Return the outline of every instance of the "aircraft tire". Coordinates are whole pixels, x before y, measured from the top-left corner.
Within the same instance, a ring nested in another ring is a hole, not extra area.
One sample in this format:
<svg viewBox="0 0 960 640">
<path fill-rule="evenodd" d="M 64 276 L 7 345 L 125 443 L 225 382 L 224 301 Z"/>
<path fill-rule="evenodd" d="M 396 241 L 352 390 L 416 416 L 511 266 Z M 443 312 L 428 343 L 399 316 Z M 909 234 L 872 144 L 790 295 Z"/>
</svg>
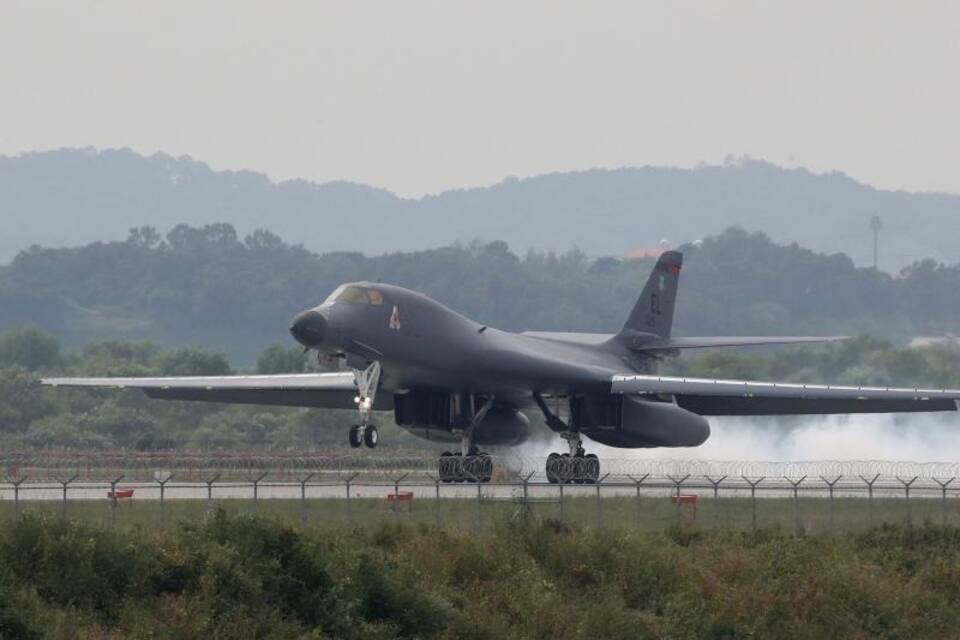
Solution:
<svg viewBox="0 0 960 640">
<path fill-rule="evenodd" d="M 349 443 L 352 448 L 359 448 L 363 443 L 363 439 L 360 434 L 360 425 L 352 425 L 349 431 Z"/>
<path fill-rule="evenodd" d="M 574 455 L 569 459 L 570 465 L 570 482 L 574 484 L 581 484 L 585 483 L 583 459 L 583 455 Z"/>
<path fill-rule="evenodd" d="M 375 425 L 367 425 L 364 431 L 364 442 L 368 448 L 375 448 L 379 439 L 379 434 Z"/>
<path fill-rule="evenodd" d="M 570 484 L 574 482 L 575 478 L 575 466 L 574 458 L 569 453 L 560 454 L 559 466 L 560 470 L 559 479 L 560 483 L 565 484 Z"/>
<path fill-rule="evenodd" d="M 546 467 L 546 475 L 547 479 L 550 484 L 558 484 L 560 481 L 559 469 L 560 463 L 560 455 L 556 453 L 550 453 L 547 458 Z"/>
<path fill-rule="evenodd" d="M 600 474 L 600 465 L 598 457 L 594 454 L 586 454 L 581 461 L 581 469 L 583 481 L 588 484 L 594 484 L 598 482 Z"/>
</svg>

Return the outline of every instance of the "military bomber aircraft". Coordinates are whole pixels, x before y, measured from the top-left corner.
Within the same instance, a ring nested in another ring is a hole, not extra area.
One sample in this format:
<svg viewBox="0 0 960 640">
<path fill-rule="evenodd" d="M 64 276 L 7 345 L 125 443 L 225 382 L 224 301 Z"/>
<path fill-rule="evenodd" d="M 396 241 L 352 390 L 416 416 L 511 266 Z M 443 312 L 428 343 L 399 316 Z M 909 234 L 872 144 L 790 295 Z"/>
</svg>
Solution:
<svg viewBox="0 0 960 640">
<path fill-rule="evenodd" d="M 623 328 L 616 334 L 533 332 L 511 333 L 476 323 L 420 293 L 388 284 L 360 282 L 341 285 L 319 305 L 295 315 L 289 330 L 299 343 L 329 361 L 345 360 L 348 370 L 322 373 L 156 378 L 47 378 L 42 384 L 65 387 L 141 388 L 150 398 L 326 408 L 356 409 L 359 421 L 349 430 L 350 445 L 376 447 L 379 432 L 370 420 L 372 412 L 392 410 L 396 424 L 423 438 L 461 445 L 440 457 L 438 474 L 444 482 L 489 482 L 493 469 L 492 458 L 479 447 L 520 444 L 528 437 L 529 421 L 523 411 L 540 410 L 549 428 L 563 436 L 569 450 L 549 455 L 544 472 L 552 483 L 593 483 L 601 476 L 597 455 L 584 453 L 584 438 L 619 448 L 692 447 L 702 444 L 711 433 L 705 416 L 956 411 L 960 390 L 858 387 L 657 376 L 657 360 L 687 348 L 821 342 L 843 339 L 838 337 L 670 337 L 682 254 L 670 250 L 661 255 Z"/>
</svg>

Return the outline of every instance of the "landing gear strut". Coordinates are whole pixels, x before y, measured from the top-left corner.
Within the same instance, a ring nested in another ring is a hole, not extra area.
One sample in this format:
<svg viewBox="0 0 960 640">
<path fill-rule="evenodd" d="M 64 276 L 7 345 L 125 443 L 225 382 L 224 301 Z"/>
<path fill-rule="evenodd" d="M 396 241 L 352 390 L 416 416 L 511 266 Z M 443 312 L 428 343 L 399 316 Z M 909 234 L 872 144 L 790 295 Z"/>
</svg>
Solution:
<svg viewBox="0 0 960 640">
<path fill-rule="evenodd" d="M 349 443 L 351 447 L 357 448 L 364 444 L 369 448 L 373 448 L 378 444 L 379 434 L 375 425 L 369 423 L 370 412 L 373 406 L 381 372 L 381 367 L 379 361 L 375 361 L 363 370 L 353 369 L 354 383 L 357 388 L 357 394 L 354 398 L 354 402 L 357 406 L 360 418 L 360 422 L 351 427 L 349 433 Z"/>
<path fill-rule="evenodd" d="M 580 433 L 574 430 L 550 410 L 539 393 L 534 393 L 534 399 L 544 415 L 548 426 L 559 433 L 567 442 L 569 449 L 568 453 L 549 453 L 546 464 L 546 475 L 549 482 L 555 484 L 594 484 L 599 480 L 600 472 L 599 458 L 594 454 L 585 454 Z"/>
<path fill-rule="evenodd" d="M 469 426 L 461 432 L 461 451 L 455 453 L 445 452 L 440 456 L 438 471 L 439 480 L 444 483 L 455 482 L 476 482 L 485 483 L 490 482 L 493 472 L 493 461 L 489 453 L 481 452 L 473 443 L 473 432 L 475 427 L 480 424 L 493 405 L 495 397 L 490 396 L 472 417 Z"/>
</svg>

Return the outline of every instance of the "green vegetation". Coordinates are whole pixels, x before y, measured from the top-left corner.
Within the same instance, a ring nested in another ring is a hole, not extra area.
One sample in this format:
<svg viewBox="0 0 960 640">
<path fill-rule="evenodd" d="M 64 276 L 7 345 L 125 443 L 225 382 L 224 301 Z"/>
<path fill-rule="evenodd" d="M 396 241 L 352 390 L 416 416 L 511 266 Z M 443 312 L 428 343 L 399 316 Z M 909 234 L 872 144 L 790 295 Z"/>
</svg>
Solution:
<svg viewBox="0 0 960 640">
<path fill-rule="evenodd" d="M 194 347 L 163 349 L 149 342 L 95 342 L 73 354 L 64 353 L 56 338 L 28 327 L 0 334 L 0 445 L 10 447 L 123 448 L 145 450 L 180 448 L 205 449 L 299 449 L 318 446 L 342 446 L 345 432 L 354 417 L 352 412 L 154 401 L 137 391 L 76 391 L 42 388 L 34 382 L 42 375 L 214 375 L 234 372 L 225 355 Z M 960 348 L 945 345 L 925 348 L 903 348 L 875 338 L 861 337 L 836 345 L 812 348 L 753 351 L 719 350 L 665 361 L 662 372 L 705 376 L 880 385 L 900 385 L 960 388 Z M 309 370 L 313 365 L 298 348 L 276 345 L 265 350 L 257 360 L 257 370 L 264 373 Z M 389 415 L 378 421 L 384 428 L 383 447 L 422 447 L 428 445 L 394 426 Z"/>
<path fill-rule="evenodd" d="M 0 530 L 0 636 L 16 638 L 112 638 L 116 637 L 293 638 L 810 638 L 839 637 L 928 638 L 952 637 L 960 624 L 960 528 L 886 526 L 864 532 L 830 536 L 795 535 L 774 528 L 748 532 L 705 532 L 678 525 L 663 533 L 625 529 L 587 530 L 553 520 L 500 526 L 479 535 L 425 525 L 384 524 L 366 528 L 314 531 L 268 519 L 229 516 L 220 511 L 170 530 L 101 527 L 74 521 L 60 522 L 27 517 Z"/>
<path fill-rule="evenodd" d="M 401 486 L 401 491 L 411 491 L 416 495 L 412 503 L 394 503 L 385 499 L 386 487 L 353 486 L 350 501 L 345 500 L 341 483 L 338 497 L 312 498 L 313 488 L 307 487 L 307 499 L 294 498 L 300 488 L 291 487 L 284 491 L 285 498 L 262 498 L 270 489 L 261 488 L 261 499 L 240 498 L 218 499 L 224 488 L 215 488 L 213 500 L 183 498 L 184 494 L 169 486 L 164 503 L 137 490 L 139 497 L 115 503 L 104 499 L 108 489 L 103 487 L 100 500 L 70 498 L 66 504 L 59 500 L 27 500 L 29 491 L 22 492 L 19 506 L 10 500 L 0 501 L 0 523 L 24 515 L 51 519 L 66 518 L 95 524 L 155 528 L 173 527 L 180 521 L 195 521 L 218 509 L 232 515 L 259 515 L 310 529 L 340 529 L 351 526 L 371 527 L 386 523 L 433 525 L 464 532 L 489 532 L 507 522 L 550 519 L 586 529 L 628 528 L 649 531 L 665 531 L 677 525 L 731 531 L 770 527 L 819 534 L 864 531 L 881 524 L 930 523 L 960 525 L 960 502 L 951 495 L 944 501 L 936 491 L 913 492 L 908 500 L 901 493 L 896 498 L 838 497 L 831 502 L 821 491 L 800 491 L 800 498 L 774 497 L 729 497 L 729 491 L 716 500 L 703 495 L 696 509 L 689 505 L 677 506 L 670 501 L 671 489 L 648 490 L 638 498 L 603 489 L 599 501 L 593 488 L 567 487 L 561 504 L 557 488 L 538 492 L 525 503 L 501 490 L 493 498 L 487 490 L 482 500 L 471 497 L 450 498 L 453 487 L 441 486 L 442 500 L 434 499 L 435 486 L 413 485 Z M 252 496 L 252 488 L 248 486 L 241 494 Z"/>
<path fill-rule="evenodd" d="M 417 289 L 479 321 L 506 330 L 571 330 L 612 332 L 620 329 L 652 267 L 652 260 L 590 259 L 576 248 L 561 254 L 531 251 L 520 257 L 501 241 L 368 257 L 355 253 L 315 254 L 263 230 L 241 238 L 231 225 L 215 224 L 200 228 L 179 225 L 163 237 L 151 228 L 132 229 L 128 240 L 63 249 L 31 248 L 0 269 L 0 330 L 29 324 L 54 334 L 73 350 L 100 339 L 151 340 L 168 346 L 199 345 L 227 353 L 233 361 L 249 365 L 272 343 L 292 344 L 286 330 L 293 313 L 318 303 L 341 282 L 358 280 L 385 281 Z M 871 269 L 858 269 L 847 256 L 819 254 L 794 246 L 778 246 L 765 236 L 732 229 L 719 236 L 681 247 L 686 257 L 676 317 L 675 335 L 875 334 L 899 338 L 960 332 L 960 268 L 927 261 L 912 265 L 896 277 Z"/>
</svg>

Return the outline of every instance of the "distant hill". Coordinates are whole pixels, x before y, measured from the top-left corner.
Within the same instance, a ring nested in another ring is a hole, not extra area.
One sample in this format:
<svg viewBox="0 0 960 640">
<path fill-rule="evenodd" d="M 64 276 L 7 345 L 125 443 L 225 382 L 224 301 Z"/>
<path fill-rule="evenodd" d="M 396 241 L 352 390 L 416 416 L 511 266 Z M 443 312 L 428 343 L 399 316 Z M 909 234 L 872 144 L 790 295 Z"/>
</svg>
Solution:
<svg viewBox="0 0 960 640">
<path fill-rule="evenodd" d="M 576 245 L 590 256 L 623 255 L 666 239 L 674 245 L 715 234 L 732 225 L 766 232 L 775 242 L 796 242 L 819 252 L 846 252 L 860 266 L 872 262 L 872 238 L 867 226 L 870 215 L 882 216 L 881 267 L 892 272 L 925 256 L 951 264 L 960 262 L 960 195 L 918 194 L 877 190 L 838 173 L 818 175 L 802 169 L 788 170 L 755 160 L 689 170 L 651 167 L 550 174 L 526 179 L 508 179 L 490 187 L 446 192 L 417 199 L 402 199 L 383 189 L 343 182 L 317 184 L 301 180 L 273 183 L 265 175 L 244 171 L 214 171 L 202 162 L 160 154 L 145 157 L 128 150 L 93 151 L 73 149 L 0 157 L 0 262 L 33 244 L 54 247 L 125 238 L 130 227 L 152 225 L 164 233 L 178 223 L 197 225 L 228 221 L 241 235 L 266 227 L 287 240 L 319 252 L 354 250 L 369 254 L 426 249 L 459 241 L 506 239 L 519 252 L 531 247 L 563 250 Z"/>
<path fill-rule="evenodd" d="M 293 313 L 318 303 L 340 282 L 359 280 L 381 280 L 416 289 L 482 322 L 507 330 L 568 330 L 614 332 L 620 328 L 650 271 L 652 260 L 588 259 L 581 251 L 515 254 L 501 241 L 371 256 L 340 252 L 318 255 L 262 230 L 242 238 L 231 225 L 219 224 L 198 227 L 177 226 L 164 237 L 149 228 L 132 233 L 128 240 L 60 249 L 31 248 L 0 270 L 0 330 L 29 324 L 53 333 L 72 349 L 97 339 L 150 340 L 167 345 L 200 345 L 228 353 L 234 362 L 248 365 L 264 347 L 277 342 L 292 344 L 286 327 Z M 944 266 L 928 260 L 912 266 L 897 278 L 870 268 L 857 268 L 848 256 L 820 254 L 794 245 L 778 245 L 764 235 L 733 229 L 682 248 L 685 258 L 674 335 L 852 334 L 865 332 L 894 338 L 960 333 L 960 266 Z"/>
</svg>

